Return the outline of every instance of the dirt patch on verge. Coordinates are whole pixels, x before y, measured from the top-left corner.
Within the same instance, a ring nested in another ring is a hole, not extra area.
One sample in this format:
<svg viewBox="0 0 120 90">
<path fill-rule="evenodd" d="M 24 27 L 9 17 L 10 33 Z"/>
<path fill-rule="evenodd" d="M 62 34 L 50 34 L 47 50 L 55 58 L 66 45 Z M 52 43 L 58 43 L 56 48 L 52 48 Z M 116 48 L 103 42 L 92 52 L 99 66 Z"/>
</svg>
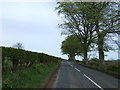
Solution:
<svg viewBox="0 0 120 90">
<path fill-rule="evenodd" d="M 58 71 L 60 67 L 60 63 L 55 70 L 54 70 L 52 74 L 48 80 L 44 85 L 43 88 L 53 88 L 53 85 L 57 77 Z"/>
</svg>

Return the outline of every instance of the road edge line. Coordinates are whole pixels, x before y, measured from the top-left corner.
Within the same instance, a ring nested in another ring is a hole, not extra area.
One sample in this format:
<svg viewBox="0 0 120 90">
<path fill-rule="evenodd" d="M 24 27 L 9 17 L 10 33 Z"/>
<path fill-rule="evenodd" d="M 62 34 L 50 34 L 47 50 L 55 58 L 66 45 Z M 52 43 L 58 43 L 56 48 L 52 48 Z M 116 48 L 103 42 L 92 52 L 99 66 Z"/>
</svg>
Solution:
<svg viewBox="0 0 120 90">
<path fill-rule="evenodd" d="M 84 76 L 94 84 L 99 88 L 102 90 L 105 90 L 103 88 L 94 81 L 88 77 L 88 76 L 84 74 Z"/>
</svg>

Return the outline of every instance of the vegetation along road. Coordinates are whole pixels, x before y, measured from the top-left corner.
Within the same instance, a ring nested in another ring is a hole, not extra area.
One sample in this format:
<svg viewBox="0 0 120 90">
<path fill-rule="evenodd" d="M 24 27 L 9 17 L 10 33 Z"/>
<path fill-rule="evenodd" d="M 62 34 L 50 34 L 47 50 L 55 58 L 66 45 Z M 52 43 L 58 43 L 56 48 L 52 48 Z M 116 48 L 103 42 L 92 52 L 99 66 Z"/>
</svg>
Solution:
<svg viewBox="0 0 120 90">
<path fill-rule="evenodd" d="M 120 81 L 119 79 L 113 77 L 103 73 L 87 68 L 72 62 L 68 61 L 62 61 L 61 64 L 61 66 L 58 72 L 58 75 L 56 80 L 54 84 L 54 88 L 98 88 L 102 90 L 104 90 L 104 88 L 118 88 Z"/>
</svg>

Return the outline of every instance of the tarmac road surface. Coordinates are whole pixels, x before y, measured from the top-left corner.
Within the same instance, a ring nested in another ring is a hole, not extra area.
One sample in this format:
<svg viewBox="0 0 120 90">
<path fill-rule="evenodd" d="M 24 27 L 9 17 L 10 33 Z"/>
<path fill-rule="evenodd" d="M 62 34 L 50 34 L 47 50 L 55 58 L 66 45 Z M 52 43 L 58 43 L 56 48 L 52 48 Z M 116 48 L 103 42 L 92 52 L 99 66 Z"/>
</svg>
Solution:
<svg viewBox="0 0 120 90">
<path fill-rule="evenodd" d="M 67 61 L 62 61 L 61 64 L 61 66 L 58 72 L 58 74 L 56 80 L 54 84 L 54 88 L 97 88 L 103 90 L 105 89 L 103 88 L 118 88 L 120 84 L 120 80 L 118 79 L 103 73 L 92 69 L 87 68 L 75 63 Z"/>
</svg>

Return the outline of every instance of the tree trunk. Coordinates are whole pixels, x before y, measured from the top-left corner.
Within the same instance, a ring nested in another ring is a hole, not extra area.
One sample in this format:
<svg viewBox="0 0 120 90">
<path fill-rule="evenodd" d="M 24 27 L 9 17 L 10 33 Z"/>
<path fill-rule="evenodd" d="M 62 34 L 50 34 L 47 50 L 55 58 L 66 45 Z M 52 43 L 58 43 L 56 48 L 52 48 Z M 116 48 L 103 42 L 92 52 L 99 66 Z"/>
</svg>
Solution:
<svg viewBox="0 0 120 90">
<path fill-rule="evenodd" d="M 87 39 L 84 39 L 84 43 L 83 50 L 84 48 L 83 52 L 84 50 L 84 55 L 83 62 L 86 64 L 88 64 L 88 57 L 87 59 L 88 55 L 88 48 Z"/>
<path fill-rule="evenodd" d="M 75 55 L 71 54 L 70 53 L 69 58 L 70 61 L 74 61 L 75 59 Z"/>
<path fill-rule="evenodd" d="M 104 59 L 104 50 L 103 46 L 104 42 L 104 36 L 101 32 L 100 34 L 99 27 L 99 23 L 98 25 L 99 22 L 97 20 L 96 25 L 96 29 L 98 41 L 97 40 L 98 44 L 97 42 L 98 46 L 98 48 L 99 56 L 100 64 L 103 65 L 105 64 Z"/>
<path fill-rule="evenodd" d="M 84 50 L 84 57 L 83 62 L 86 64 L 88 64 L 88 58 L 87 57 L 88 55 L 87 50 L 88 52 L 87 48 L 85 49 Z"/>
<path fill-rule="evenodd" d="M 104 59 L 104 51 L 102 50 L 104 50 L 103 46 L 104 42 L 104 37 L 101 35 L 99 35 L 98 38 L 98 44 L 99 56 L 100 64 L 103 65 L 105 64 Z"/>
</svg>

